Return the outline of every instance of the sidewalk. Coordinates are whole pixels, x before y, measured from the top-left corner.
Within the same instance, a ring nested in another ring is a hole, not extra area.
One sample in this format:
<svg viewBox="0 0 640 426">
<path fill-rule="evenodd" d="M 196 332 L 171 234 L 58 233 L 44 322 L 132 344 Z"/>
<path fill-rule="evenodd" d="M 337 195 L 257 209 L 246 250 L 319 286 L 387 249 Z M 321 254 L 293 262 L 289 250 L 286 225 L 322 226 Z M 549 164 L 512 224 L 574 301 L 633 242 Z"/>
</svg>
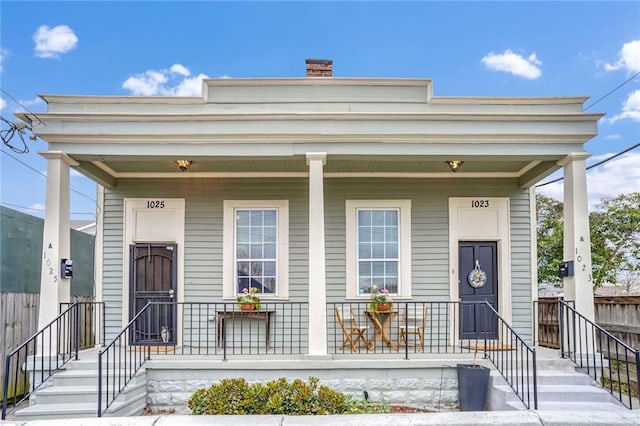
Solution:
<svg viewBox="0 0 640 426">
<path fill-rule="evenodd" d="M 635 410 L 624 412 L 599 412 L 537 411 L 483 412 L 459 412 L 416 414 L 392 414 L 325 416 L 183 416 L 176 415 L 166 416 L 146 416 L 119 418 L 100 418 L 45 420 L 22 422 L 0 422 L 1 426 L 171 426 L 182 425 L 189 426 L 212 425 L 237 426 L 250 424 L 254 426 L 300 426 L 304 425 L 317 426 L 397 426 L 443 425 L 454 426 L 499 426 L 503 425 L 544 426 L 603 426 L 640 425 L 640 411 Z"/>
</svg>

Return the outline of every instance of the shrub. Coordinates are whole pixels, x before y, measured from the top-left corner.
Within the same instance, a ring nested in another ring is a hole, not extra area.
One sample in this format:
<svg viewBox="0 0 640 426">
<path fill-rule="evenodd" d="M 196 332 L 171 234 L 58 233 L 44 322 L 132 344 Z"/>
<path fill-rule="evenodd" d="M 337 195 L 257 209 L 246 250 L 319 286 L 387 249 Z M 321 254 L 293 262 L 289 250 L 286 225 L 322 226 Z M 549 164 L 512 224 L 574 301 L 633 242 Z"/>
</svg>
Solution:
<svg viewBox="0 0 640 426">
<path fill-rule="evenodd" d="M 203 388 L 196 391 L 188 401 L 188 406 L 194 415 L 265 414 L 296 415 L 339 414 L 347 414 L 381 412 L 389 412 L 389 406 L 384 403 L 370 403 L 364 400 L 358 400 L 324 386 L 320 386 L 317 378 L 311 377 L 306 381 L 296 379 L 292 383 L 283 378 L 263 383 L 248 384 L 245 379 L 224 379 L 219 383 L 213 385 L 207 389 Z"/>
</svg>

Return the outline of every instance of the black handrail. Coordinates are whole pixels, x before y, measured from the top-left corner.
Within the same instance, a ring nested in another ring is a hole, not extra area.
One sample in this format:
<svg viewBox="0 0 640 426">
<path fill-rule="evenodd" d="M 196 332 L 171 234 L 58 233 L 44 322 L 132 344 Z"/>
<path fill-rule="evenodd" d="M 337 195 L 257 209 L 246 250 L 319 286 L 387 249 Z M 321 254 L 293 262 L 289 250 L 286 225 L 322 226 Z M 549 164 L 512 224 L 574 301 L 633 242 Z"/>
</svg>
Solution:
<svg viewBox="0 0 640 426">
<path fill-rule="evenodd" d="M 579 313 L 565 301 L 559 300 L 560 336 L 560 348 L 562 358 L 568 357 L 577 367 L 581 369 L 626 407 L 632 409 L 635 401 L 640 402 L 640 396 L 634 394 L 632 387 L 632 377 L 640 384 L 640 350 L 634 348 L 599 325 Z M 615 372 L 613 367 L 617 367 Z"/>
<path fill-rule="evenodd" d="M 78 360 L 79 342 L 79 303 L 73 303 L 49 323 L 6 356 L 2 406 L 2 420 L 6 420 L 6 415 L 14 410 L 38 389 L 57 371 L 68 362 L 73 359 Z M 12 390 L 13 400 L 13 406 L 11 410 L 7 409 L 10 383 L 10 377 L 14 378 Z M 26 374 L 21 373 L 22 364 L 26 371 L 31 370 L 31 384 Z M 21 388 L 25 391 L 22 397 L 17 399 Z M 44 350 L 38 360 L 38 349 Z"/>
<path fill-rule="evenodd" d="M 150 357 L 150 343 L 132 344 L 130 340 L 134 333 L 140 329 L 146 330 L 151 323 L 150 314 L 151 303 L 147 303 L 142 310 L 136 314 L 114 339 L 101 350 L 98 355 L 98 397 L 97 416 L 101 417 L 111 405 Z M 102 369 L 106 366 L 106 374 Z M 104 410 L 103 407 L 103 394 L 104 396 Z M 141 348 L 144 352 L 137 350 Z"/>
<path fill-rule="evenodd" d="M 495 317 L 498 321 L 498 340 L 492 339 L 490 344 L 485 338 L 484 347 L 485 357 L 491 361 L 518 397 L 529 410 L 533 402 L 533 409 L 538 409 L 537 376 L 536 350 L 527 344 L 523 338 L 503 319 L 491 304 L 485 302 L 489 310 L 485 318 Z M 491 345 L 497 345 L 493 349 Z"/>
</svg>

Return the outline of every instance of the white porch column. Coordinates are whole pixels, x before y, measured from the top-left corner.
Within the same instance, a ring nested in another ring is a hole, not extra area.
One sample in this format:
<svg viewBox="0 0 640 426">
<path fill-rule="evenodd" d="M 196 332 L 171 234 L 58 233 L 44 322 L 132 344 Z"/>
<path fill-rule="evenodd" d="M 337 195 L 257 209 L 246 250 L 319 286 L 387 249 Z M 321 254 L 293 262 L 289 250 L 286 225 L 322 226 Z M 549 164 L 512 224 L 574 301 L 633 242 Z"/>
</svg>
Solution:
<svg viewBox="0 0 640 426">
<path fill-rule="evenodd" d="M 323 178 L 323 167 L 326 162 L 326 153 L 306 153 L 307 164 L 309 168 L 309 294 L 309 334 L 308 338 L 309 344 L 309 355 L 316 356 L 327 355 L 326 290 L 325 261 L 324 201 Z"/>
<path fill-rule="evenodd" d="M 575 300 L 575 310 L 590 320 L 594 321 L 594 307 L 591 252 L 586 172 L 586 159 L 590 157 L 590 153 L 574 153 L 561 160 L 558 164 L 564 167 L 564 236 L 563 247 L 564 261 L 574 260 L 574 276 L 564 277 L 564 294 L 565 300 Z"/>
<path fill-rule="evenodd" d="M 43 238 L 43 251 L 40 294 L 38 324 L 39 330 L 50 322 L 58 315 L 59 303 L 70 302 L 70 280 L 60 278 L 60 272 L 61 266 L 60 259 L 70 259 L 70 225 L 69 221 L 70 205 L 70 174 L 69 167 L 79 164 L 61 151 L 48 151 L 39 153 L 48 160 L 47 173 L 46 199 Z M 50 341 L 57 342 L 55 336 Z"/>
</svg>

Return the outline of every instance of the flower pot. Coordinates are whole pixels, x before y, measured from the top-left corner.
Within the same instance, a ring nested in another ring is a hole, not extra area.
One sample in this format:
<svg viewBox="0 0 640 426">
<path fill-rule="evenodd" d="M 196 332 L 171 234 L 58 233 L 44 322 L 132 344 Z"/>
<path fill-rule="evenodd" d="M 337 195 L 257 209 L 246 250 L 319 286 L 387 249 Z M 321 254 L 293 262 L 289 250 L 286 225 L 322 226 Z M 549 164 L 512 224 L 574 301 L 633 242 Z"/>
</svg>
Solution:
<svg viewBox="0 0 640 426">
<path fill-rule="evenodd" d="M 251 303 L 242 303 L 240 306 L 241 310 L 244 311 L 252 311 L 256 309 L 256 305 Z"/>
<path fill-rule="evenodd" d="M 488 391 L 489 377 L 490 370 L 483 366 L 468 364 L 457 364 L 457 369 L 458 383 L 460 411 L 484 411 Z"/>
<path fill-rule="evenodd" d="M 379 303 L 377 304 L 376 305 L 376 311 L 379 312 L 387 312 L 390 310 L 391 306 L 391 304 L 389 303 Z"/>
</svg>

